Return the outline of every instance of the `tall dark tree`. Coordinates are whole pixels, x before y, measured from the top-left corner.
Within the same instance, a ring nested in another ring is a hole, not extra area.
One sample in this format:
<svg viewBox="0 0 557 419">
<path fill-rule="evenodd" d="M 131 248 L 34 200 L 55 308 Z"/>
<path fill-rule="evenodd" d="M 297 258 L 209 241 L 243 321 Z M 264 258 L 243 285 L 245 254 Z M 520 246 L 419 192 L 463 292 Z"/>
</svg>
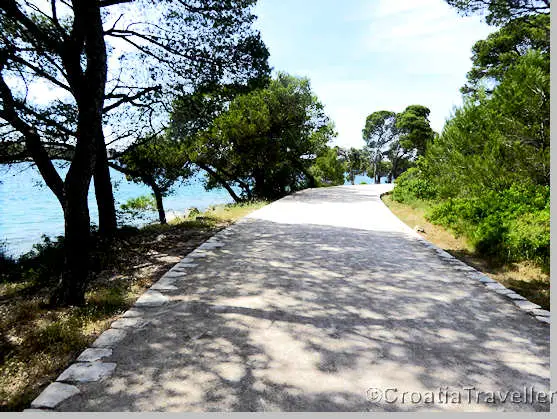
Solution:
<svg viewBox="0 0 557 419">
<path fill-rule="evenodd" d="M 426 147 L 434 138 L 434 132 L 430 125 L 429 117 L 430 111 L 427 107 L 420 105 L 409 105 L 404 111 L 397 115 L 396 121 L 396 125 L 399 132 L 401 145 L 407 150 L 415 150 L 415 157 L 417 157 L 425 155 Z"/>
<path fill-rule="evenodd" d="M 82 303 L 88 274 L 88 253 L 90 242 L 90 224 L 87 200 L 89 185 L 95 168 L 99 135 L 102 139 L 102 112 L 107 72 L 107 56 L 103 30 L 100 3 L 76 0 L 72 2 L 73 21 L 59 21 L 55 2 L 49 25 L 29 5 L 10 0 L 0 3 L 0 24 L 2 31 L 0 50 L 0 94 L 1 100 L 0 117 L 8 124 L 13 134 L 20 137 L 46 183 L 58 199 L 64 211 L 66 260 L 65 271 L 53 301 L 71 304 Z M 44 79 L 71 95 L 78 111 L 75 121 L 71 134 L 75 139 L 73 157 L 65 179 L 61 178 L 51 161 L 44 143 L 46 135 L 33 123 L 36 118 L 51 118 L 27 103 L 26 96 L 22 95 L 13 81 L 19 75 L 19 82 L 25 84 L 32 77 Z"/>
<path fill-rule="evenodd" d="M 427 145 L 434 139 L 434 131 L 430 128 L 429 115 L 430 111 L 427 107 L 420 105 L 409 105 L 401 114 L 390 111 L 380 111 L 370 114 L 366 119 L 366 123 L 362 132 L 370 161 L 369 163 L 376 183 L 379 183 L 382 170 L 378 169 L 382 163 L 384 158 L 388 159 L 390 163 L 389 182 L 395 178 L 412 165 L 416 158 L 424 155 Z"/>
<path fill-rule="evenodd" d="M 110 234 L 115 228 L 115 213 L 108 166 L 108 161 L 113 152 L 107 152 L 107 145 L 116 148 L 164 128 L 173 95 L 192 91 L 198 84 L 215 85 L 223 82 L 233 85 L 246 85 L 251 79 L 268 74 L 267 52 L 257 32 L 250 28 L 255 17 L 250 10 L 256 0 L 205 1 L 137 0 L 54 0 L 47 2 L 24 0 L 5 0 L 0 3 L 0 137 L 3 161 L 31 158 L 47 184 L 57 197 L 64 211 L 65 227 L 66 270 L 53 298 L 54 303 L 82 304 L 88 276 L 88 253 L 90 239 L 87 194 L 93 175 L 99 211 L 100 229 Z M 63 180 L 52 162 L 56 157 L 71 161 L 67 174 Z M 41 83 L 46 92 L 38 99 L 29 93 Z"/>
<path fill-rule="evenodd" d="M 380 174 L 378 168 L 386 153 L 386 149 L 389 144 L 398 139 L 399 131 L 396 124 L 397 120 L 397 116 L 395 112 L 389 111 L 378 111 L 371 114 L 366 118 L 366 122 L 362 133 L 366 146 L 370 160 L 371 174 L 375 183 L 380 183 Z"/>
</svg>

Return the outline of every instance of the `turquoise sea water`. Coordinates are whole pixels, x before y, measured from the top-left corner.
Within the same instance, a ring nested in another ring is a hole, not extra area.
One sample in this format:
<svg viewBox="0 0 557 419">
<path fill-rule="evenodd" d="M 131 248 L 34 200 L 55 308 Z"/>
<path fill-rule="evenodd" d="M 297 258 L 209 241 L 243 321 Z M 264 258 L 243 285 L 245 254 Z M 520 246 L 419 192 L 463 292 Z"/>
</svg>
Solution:
<svg viewBox="0 0 557 419">
<path fill-rule="evenodd" d="M 5 243 L 8 253 L 16 256 L 30 250 L 34 244 L 40 242 L 43 235 L 54 237 L 63 234 L 63 214 L 60 206 L 50 189 L 46 186 L 37 170 L 26 163 L 0 167 L 0 241 Z M 206 191 L 202 182 L 204 176 L 200 175 L 177 188 L 174 194 L 164 199 L 165 208 L 168 215 L 174 213 L 183 213 L 187 208 L 196 207 L 202 211 L 212 205 L 234 202 L 225 189 L 218 189 Z M 144 185 L 128 182 L 122 173 L 111 171 L 111 176 L 114 187 L 114 193 L 117 207 L 131 198 L 149 194 L 151 190 Z M 89 205 L 92 223 L 98 224 L 98 217 L 93 186 L 92 184 L 89 194 Z M 356 176 L 356 184 L 363 182 L 371 183 L 371 179 L 364 176 Z M 151 213 L 148 220 L 141 223 L 157 220 L 156 213 Z M 60 172 L 65 173 L 65 169 L 61 168 Z"/>
<path fill-rule="evenodd" d="M 46 235 L 52 237 L 63 234 L 63 215 L 60 205 L 50 190 L 44 183 L 38 171 L 27 164 L 18 164 L 8 168 L 4 166 L 0 168 L 0 223 L 0 240 L 5 242 L 8 252 L 13 255 L 19 255 L 31 249 L 33 244 L 41 241 L 41 236 Z M 196 207 L 202 211 L 211 205 L 234 202 L 225 189 L 206 191 L 202 183 L 202 174 L 187 183 L 176 188 L 176 193 L 164 199 L 165 208 L 167 213 L 178 212 L 183 213 L 187 208 Z M 147 186 L 133 183 L 126 180 L 123 174 L 111 170 L 111 176 L 114 187 L 114 193 L 117 207 L 131 198 L 152 193 Z M 98 225 L 98 216 L 92 183 L 89 195 L 89 206 L 92 222 Z M 155 220 L 157 215 L 153 212 L 149 218 Z M 64 169 L 59 170 L 65 173 Z"/>
</svg>

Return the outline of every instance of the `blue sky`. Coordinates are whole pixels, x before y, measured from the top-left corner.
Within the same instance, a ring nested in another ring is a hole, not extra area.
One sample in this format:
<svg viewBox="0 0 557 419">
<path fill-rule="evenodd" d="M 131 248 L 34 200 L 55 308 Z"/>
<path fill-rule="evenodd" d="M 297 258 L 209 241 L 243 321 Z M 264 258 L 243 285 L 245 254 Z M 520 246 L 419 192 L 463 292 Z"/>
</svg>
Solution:
<svg viewBox="0 0 557 419">
<path fill-rule="evenodd" d="M 423 104 L 431 109 L 430 119 L 433 129 L 440 132 L 455 105 L 460 105 L 462 101 L 459 91 L 471 66 L 471 47 L 477 40 L 484 39 L 492 30 L 478 16 L 462 17 L 442 0 L 259 0 L 254 12 L 258 17 L 256 25 L 271 53 L 270 62 L 274 70 L 310 78 L 314 91 L 325 106 L 327 113 L 335 123 L 339 135 L 334 142 L 341 146 L 362 146 L 361 132 L 367 115 L 378 110 L 402 111 L 409 104 Z"/>
</svg>

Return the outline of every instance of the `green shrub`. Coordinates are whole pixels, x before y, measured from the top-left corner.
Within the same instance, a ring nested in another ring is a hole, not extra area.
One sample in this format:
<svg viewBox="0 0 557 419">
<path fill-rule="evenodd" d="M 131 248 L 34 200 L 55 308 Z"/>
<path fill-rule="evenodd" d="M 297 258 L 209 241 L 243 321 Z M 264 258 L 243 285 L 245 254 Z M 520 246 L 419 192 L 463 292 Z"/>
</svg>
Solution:
<svg viewBox="0 0 557 419">
<path fill-rule="evenodd" d="M 0 242 L 0 282 L 9 281 L 14 276 L 17 265 L 15 259 L 8 254 L 7 247 L 5 242 Z"/>
<path fill-rule="evenodd" d="M 50 283 L 58 279 L 64 268 L 64 237 L 60 236 L 53 240 L 43 234 L 43 241 L 34 245 L 31 251 L 27 252 L 19 258 L 17 262 L 21 273 L 21 280 L 31 280 L 38 283 Z"/>
<path fill-rule="evenodd" d="M 429 200 L 434 199 L 437 195 L 437 190 L 434 184 L 427 180 L 424 176 L 422 171 L 419 168 L 415 167 L 409 169 L 399 176 L 396 181 L 396 185 L 393 191 L 393 199 L 398 202 L 404 202 L 408 203 L 417 200 Z"/>
<path fill-rule="evenodd" d="M 543 265 L 546 270 L 549 268 L 550 246 L 550 214 L 549 209 L 523 215 L 519 218 L 511 220 L 508 234 L 506 238 L 506 243 L 510 258 L 523 258 L 537 261 Z"/>
<path fill-rule="evenodd" d="M 199 215 L 201 215 L 201 211 L 197 208 L 195 207 L 191 207 L 187 209 L 187 214 L 188 218 L 192 218 L 192 219 Z"/>
<path fill-rule="evenodd" d="M 448 227 L 457 234 L 466 236 L 478 252 L 499 257 L 507 261 L 532 260 L 541 263 L 543 267 L 548 267 L 549 261 L 549 245 L 550 241 L 549 230 L 549 187 L 536 185 L 515 185 L 501 192 L 487 191 L 480 197 L 460 198 L 451 198 L 434 207 L 428 214 L 428 219 L 432 222 Z"/>
<path fill-rule="evenodd" d="M 145 221 L 151 218 L 153 213 L 157 210 L 156 201 L 154 195 L 144 195 L 137 197 L 128 199 L 125 203 L 120 205 L 120 209 L 118 212 L 119 221 L 123 224 L 129 223 L 137 220 L 141 220 Z"/>
</svg>

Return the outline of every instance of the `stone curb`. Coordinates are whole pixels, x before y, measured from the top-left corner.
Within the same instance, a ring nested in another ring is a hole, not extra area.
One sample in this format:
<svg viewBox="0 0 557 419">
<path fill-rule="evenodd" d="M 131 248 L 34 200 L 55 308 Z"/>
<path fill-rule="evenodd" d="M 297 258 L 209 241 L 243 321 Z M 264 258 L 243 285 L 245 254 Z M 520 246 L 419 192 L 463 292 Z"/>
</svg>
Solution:
<svg viewBox="0 0 557 419">
<path fill-rule="evenodd" d="M 387 210 L 400 221 L 406 231 L 407 236 L 415 239 L 427 248 L 435 251 L 440 258 L 449 262 L 454 269 L 464 272 L 468 278 L 478 281 L 486 287 L 487 289 L 505 297 L 511 301 L 517 308 L 529 314 L 541 322 L 546 324 L 550 324 L 550 312 L 546 310 L 542 310 L 540 306 L 527 300 L 527 299 L 514 291 L 509 289 L 481 272 L 463 262 L 424 238 L 419 234 L 399 219 L 385 204 L 381 198 L 388 192 L 380 194 L 380 200 Z"/>
<path fill-rule="evenodd" d="M 190 269 L 198 266 L 197 261 L 210 255 L 217 255 L 213 252 L 225 246 L 221 239 L 226 239 L 235 233 L 237 224 L 248 222 L 244 217 L 216 233 L 189 253 L 162 276 L 147 290 L 138 298 L 131 308 L 124 313 L 87 348 L 79 355 L 75 362 L 63 371 L 55 381 L 45 388 L 31 404 L 30 408 L 23 411 L 28 412 L 51 412 L 63 401 L 80 393 L 79 388 L 72 384 L 80 384 L 102 380 L 112 375 L 117 366 L 115 362 L 105 362 L 101 359 L 112 356 L 112 348 L 125 338 L 128 330 L 144 328 L 148 323 L 143 317 L 143 308 L 161 306 L 168 303 L 170 299 L 164 292 L 178 289 L 172 284 L 185 277 Z"/>
</svg>

